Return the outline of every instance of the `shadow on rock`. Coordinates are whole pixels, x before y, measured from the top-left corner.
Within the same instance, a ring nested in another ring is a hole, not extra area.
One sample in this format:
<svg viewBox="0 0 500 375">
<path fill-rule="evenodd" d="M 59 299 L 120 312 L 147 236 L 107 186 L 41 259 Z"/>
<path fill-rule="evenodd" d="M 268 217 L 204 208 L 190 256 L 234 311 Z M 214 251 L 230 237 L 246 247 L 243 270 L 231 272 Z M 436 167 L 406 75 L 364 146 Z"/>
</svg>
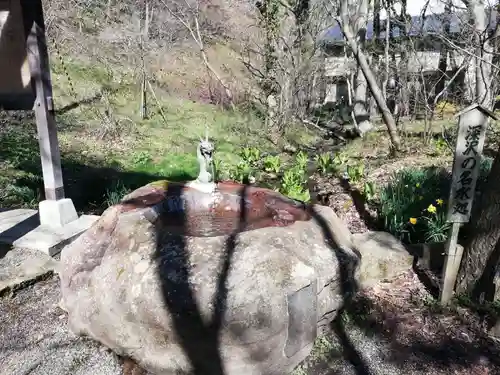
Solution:
<svg viewBox="0 0 500 375">
<path fill-rule="evenodd" d="M 334 235 L 330 229 L 328 223 L 319 215 L 313 210 L 313 218 L 322 229 L 325 238 L 338 259 L 339 269 L 340 284 L 342 288 L 342 295 L 344 299 L 343 305 L 336 318 L 331 325 L 332 332 L 336 334 L 340 342 L 343 356 L 353 367 L 358 375 L 369 375 L 370 373 L 368 365 L 364 360 L 345 332 L 345 327 L 342 320 L 346 309 L 348 309 L 359 289 L 359 285 L 356 279 L 356 272 L 359 266 L 359 262 L 361 258 L 361 254 L 353 247 L 351 249 L 355 254 L 357 258 L 355 258 L 344 249 L 340 241 L 336 240 Z"/>
<path fill-rule="evenodd" d="M 219 335 L 227 302 L 227 294 L 226 282 L 230 271 L 232 258 L 234 254 L 236 238 L 239 233 L 244 230 L 246 223 L 246 214 L 245 201 L 247 186 L 243 186 L 240 193 L 240 214 L 237 229 L 228 236 L 223 251 L 223 262 L 216 285 L 216 291 L 211 305 L 213 309 L 212 316 L 208 319 L 203 315 L 196 299 L 190 283 L 191 262 L 187 251 L 186 238 L 189 232 L 190 223 L 185 210 L 179 210 L 175 212 L 179 233 L 173 234 L 164 230 L 165 224 L 160 217 L 156 225 L 157 246 L 155 256 L 158 274 L 161 275 L 161 288 L 164 301 L 172 318 L 175 332 L 192 366 L 193 375 L 221 375 L 225 374 L 220 351 Z M 167 200 L 181 200 L 183 185 L 178 185 L 168 189 Z M 190 217 L 191 220 L 203 220 L 203 218 Z M 176 277 L 168 277 L 174 273 Z"/>
<path fill-rule="evenodd" d="M 228 291 L 227 282 L 232 266 L 238 236 L 241 232 L 267 226 L 273 218 L 265 219 L 269 213 L 260 212 L 259 205 L 255 206 L 255 195 L 248 196 L 248 185 L 241 186 L 239 193 L 239 205 L 237 222 L 230 225 L 224 224 L 224 217 L 217 219 L 213 228 L 213 218 L 209 212 L 196 212 L 196 206 L 180 207 L 173 202 L 181 202 L 185 197 L 185 186 L 181 184 L 170 184 L 158 209 L 158 216 L 155 223 L 156 241 L 156 249 L 154 259 L 161 284 L 162 297 L 172 321 L 172 325 L 180 345 L 189 361 L 191 373 L 197 375 L 222 375 L 226 373 L 221 351 L 221 331 L 227 308 Z M 200 293 L 192 282 L 199 266 L 192 258 L 193 254 L 187 242 L 192 235 L 204 237 L 219 236 L 228 233 L 225 241 L 212 300 L 208 304 L 200 301 Z M 313 207 L 302 205 L 302 210 L 309 213 L 322 232 L 325 239 L 338 260 L 341 295 L 347 302 L 354 296 L 358 288 L 355 278 L 359 253 L 354 252 L 336 235 L 331 230 L 328 222 Z M 363 366 L 361 358 L 356 352 L 343 331 L 341 323 L 335 322 L 332 327 L 343 339 L 346 357 L 358 366 Z M 269 354 L 259 351 L 253 351 L 251 346 L 246 349 L 252 360 L 263 360 Z M 123 205 L 131 204 L 136 207 L 141 204 L 149 205 L 144 196 L 134 200 L 124 200 Z M 236 340 L 240 340 L 238 329 L 230 328 L 229 329 Z M 274 374 L 273 370 L 262 368 L 260 374 Z M 254 206 L 246 207 L 247 202 Z M 266 313 L 262 312 L 264 321 Z"/>
<path fill-rule="evenodd" d="M 190 185 L 168 181 L 156 181 L 134 191 L 106 211 L 93 227 L 65 249 L 61 255 L 61 274 L 62 305 L 68 311 L 70 326 L 75 333 L 88 335 L 117 352 L 130 357 L 149 370 L 183 374 L 208 375 L 242 374 L 249 375 L 275 375 L 289 372 L 309 354 L 318 332 L 328 327 L 344 303 L 356 293 L 357 287 L 355 280 L 359 255 L 353 250 L 349 231 L 330 208 L 306 205 L 289 199 L 271 190 L 228 182 L 220 183 L 215 194 L 203 192 Z"/>
</svg>

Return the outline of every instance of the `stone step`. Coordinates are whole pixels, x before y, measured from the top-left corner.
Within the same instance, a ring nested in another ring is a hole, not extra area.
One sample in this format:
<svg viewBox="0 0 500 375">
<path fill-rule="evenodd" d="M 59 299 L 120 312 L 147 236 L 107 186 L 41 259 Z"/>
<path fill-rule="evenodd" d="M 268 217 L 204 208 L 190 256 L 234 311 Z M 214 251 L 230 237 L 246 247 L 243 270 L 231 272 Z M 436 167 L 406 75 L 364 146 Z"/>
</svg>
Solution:
<svg viewBox="0 0 500 375">
<path fill-rule="evenodd" d="M 92 225 L 99 217 L 95 215 L 82 215 L 78 219 L 58 228 L 51 228 L 40 225 L 40 221 L 38 211 L 30 209 L 16 209 L 12 210 L 5 210 L 0 212 L 0 243 L 6 244 L 15 247 L 41 251 L 51 256 L 58 254 L 62 248 L 74 240 L 81 234 L 91 227 Z"/>
</svg>

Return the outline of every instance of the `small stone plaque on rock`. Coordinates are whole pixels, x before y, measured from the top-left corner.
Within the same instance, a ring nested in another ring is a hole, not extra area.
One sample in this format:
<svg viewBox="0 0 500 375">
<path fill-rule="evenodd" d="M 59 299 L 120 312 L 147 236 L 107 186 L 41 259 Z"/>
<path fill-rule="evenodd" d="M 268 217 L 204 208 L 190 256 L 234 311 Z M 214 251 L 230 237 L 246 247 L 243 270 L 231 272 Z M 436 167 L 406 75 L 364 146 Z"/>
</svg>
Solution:
<svg viewBox="0 0 500 375">
<path fill-rule="evenodd" d="M 291 357 L 305 347 L 315 342 L 317 334 L 317 324 L 318 320 L 317 313 L 317 282 L 315 279 L 307 286 L 287 296 L 288 314 L 288 336 L 284 351 L 287 357 Z"/>
</svg>

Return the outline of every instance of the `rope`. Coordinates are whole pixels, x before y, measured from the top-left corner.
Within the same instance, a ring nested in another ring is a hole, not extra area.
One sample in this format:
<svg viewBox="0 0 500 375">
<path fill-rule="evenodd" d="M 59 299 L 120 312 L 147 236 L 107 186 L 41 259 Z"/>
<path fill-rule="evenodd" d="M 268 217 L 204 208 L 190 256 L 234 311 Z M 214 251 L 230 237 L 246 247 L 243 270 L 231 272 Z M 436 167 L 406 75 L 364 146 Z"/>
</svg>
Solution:
<svg viewBox="0 0 500 375">
<path fill-rule="evenodd" d="M 58 44 L 55 39 L 56 38 L 51 38 L 52 40 L 51 39 L 52 46 L 53 46 L 59 61 L 62 67 L 64 74 L 65 75 L 69 85 L 70 89 L 70 93 L 74 100 L 78 100 L 76 93 L 76 91 L 74 87 L 73 82 L 69 74 L 67 69 L 66 64 L 65 64 L 59 49 Z"/>
<path fill-rule="evenodd" d="M 55 38 L 51 38 L 51 43 L 63 70 L 63 72 L 69 85 L 70 91 L 70 95 L 75 102 L 79 101 L 73 82 L 63 58 L 57 42 Z M 109 109 L 106 109 L 104 114 L 97 108 L 91 105 L 90 108 L 83 106 L 85 111 L 88 113 L 89 110 L 93 112 L 101 122 L 101 126 L 105 128 L 111 129 L 111 127 L 106 126 L 116 122 L 111 117 Z M 105 138 L 108 132 L 105 129 L 100 136 L 101 139 Z M 114 133 L 112 130 L 113 135 L 116 136 L 120 133 L 117 129 Z"/>
</svg>

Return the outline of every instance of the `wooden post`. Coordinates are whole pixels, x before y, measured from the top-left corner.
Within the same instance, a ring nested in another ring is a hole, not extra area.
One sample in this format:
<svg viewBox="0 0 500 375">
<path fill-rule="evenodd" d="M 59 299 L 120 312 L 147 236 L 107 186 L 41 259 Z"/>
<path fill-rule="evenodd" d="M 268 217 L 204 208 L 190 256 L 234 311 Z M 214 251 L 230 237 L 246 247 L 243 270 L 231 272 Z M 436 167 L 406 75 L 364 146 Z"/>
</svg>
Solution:
<svg viewBox="0 0 500 375">
<path fill-rule="evenodd" d="M 27 34 L 27 52 L 31 75 L 32 85 L 36 93 L 36 97 L 34 109 L 38 133 L 44 184 L 46 200 L 59 200 L 65 197 L 61 166 L 60 152 L 58 143 L 52 96 L 52 87 L 50 74 L 49 59 L 47 48 L 42 4 L 40 0 L 30 1 L 22 0 L 23 12 Z"/>
<path fill-rule="evenodd" d="M 461 226 L 461 223 L 453 223 L 449 232 L 449 236 L 445 248 L 445 259 L 442 277 L 442 285 L 440 291 L 440 301 L 442 304 L 446 304 L 452 299 L 455 284 L 457 271 L 461 261 L 461 259 L 457 259 L 457 247 L 459 230 Z"/>
<path fill-rule="evenodd" d="M 440 294 L 440 304 L 447 304 L 452 298 L 456 280 L 461 261 L 463 248 L 457 246 L 459 231 L 462 224 L 469 222 L 474 197 L 476 184 L 479 173 L 487 126 L 489 117 L 498 119 L 492 112 L 477 104 L 473 104 L 456 115 L 459 119 L 455 154 L 453 167 L 449 201 L 447 222 L 453 223 L 445 249 L 445 263 L 442 276 L 442 282 Z"/>
</svg>

